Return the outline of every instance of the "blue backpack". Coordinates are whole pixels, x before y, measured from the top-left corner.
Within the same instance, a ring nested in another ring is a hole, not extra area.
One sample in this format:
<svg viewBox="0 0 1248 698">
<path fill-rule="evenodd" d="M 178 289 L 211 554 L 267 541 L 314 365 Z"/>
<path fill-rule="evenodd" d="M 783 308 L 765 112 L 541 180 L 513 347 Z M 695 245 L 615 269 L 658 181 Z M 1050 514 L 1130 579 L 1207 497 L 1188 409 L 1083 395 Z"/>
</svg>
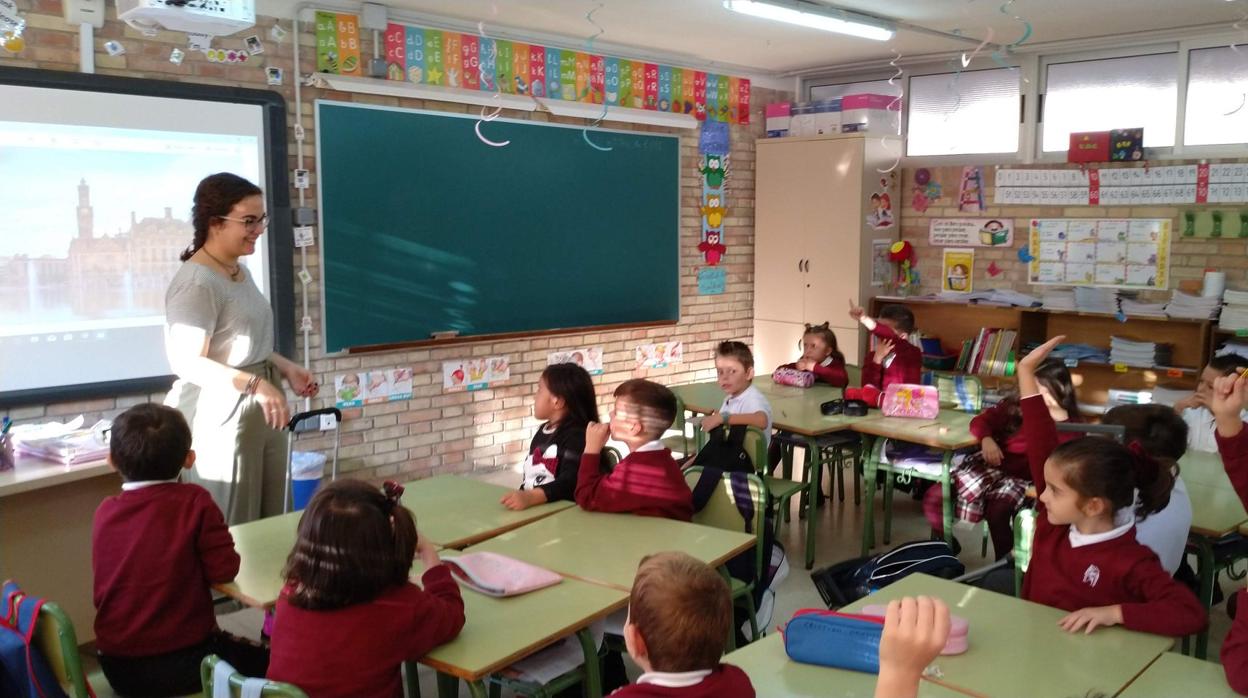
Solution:
<svg viewBox="0 0 1248 698">
<path fill-rule="evenodd" d="M 36 623 L 45 600 L 25 595 L 13 581 L 6 581 L 0 593 L 0 686 L 0 695 L 18 698 L 66 698 L 66 695 L 55 678 L 45 658 L 33 642 Z"/>
</svg>

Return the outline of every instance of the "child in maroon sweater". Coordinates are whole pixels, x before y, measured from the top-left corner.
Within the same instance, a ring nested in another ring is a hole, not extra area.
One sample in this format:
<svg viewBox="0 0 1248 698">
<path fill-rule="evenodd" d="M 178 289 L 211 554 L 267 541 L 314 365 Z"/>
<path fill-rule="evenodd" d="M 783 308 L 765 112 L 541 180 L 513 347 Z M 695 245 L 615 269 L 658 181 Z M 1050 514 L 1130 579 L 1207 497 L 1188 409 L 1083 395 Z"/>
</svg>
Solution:
<svg viewBox="0 0 1248 698">
<path fill-rule="evenodd" d="M 357 480 L 338 480 L 320 489 L 299 521 L 298 538 L 285 566 L 285 586 L 278 600 L 268 679 L 293 683 L 315 698 L 402 698 L 401 667 L 404 661 L 415 660 L 458 635 L 466 620 L 460 589 L 430 543 L 418 536 L 412 513 L 399 503 L 403 487 L 387 481 L 384 494 L 373 486 Z M 420 587 L 408 580 L 416 554 L 425 568 Z"/>
<path fill-rule="evenodd" d="M 1248 429 L 1244 429 L 1241 413 L 1248 401 L 1248 384 L 1239 374 L 1216 378 L 1208 405 L 1215 418 L 1215 437 L 1224 467 L 1241 501 L 1248 505 Z M 1241 695 L 1248 695 L 1248 592 L 1241 588 L 1237 593 L 1237 612 L 1230 631 L 1221 646 L 1220 657 L 1229 686 Z"/>
<path fill-rule="evenodd" d="M 777 369 L 784 368 L 810 372 L 814 374 L 816 381 L 836 387 L 844 388 L 849 384 L 844 357 L 839 350 L 835 335 L 829 327 L 829 322 L 818 325 L 807 324 L 801 342 L 802 356 L 795 362 L 781 365 Z"/>
<path fill-rule="evenodd" d="M 241 563 L 223 516 L 207 491 L 196 485 L 178 483 L 179 472 L 194 465 L 190 428 L 180 411 L 153 403 L 129 408 L 114 420 L 110 434 L 108 462 L 123 476 L 122 493 L 104 500 L 95 513 L 92 540 L 96 642 L 101 666 L 112 688 L 122 696 L 173 696 L 200 691 L 199 664 L 207 654 L 219 654 L 242 672 L 255 676 L 263 675 L 268 658 L 263 648 L 222 632 L 215 621 L 210 585 L 233 581 Z"/>
<path fill-rule="evenodd" d="M 586 426 L 585 452 L 582 457 L 575 497 L 577 504 L 587 511 L 629 513 L 692 521 L 692 494 L 671 451 L 658 439 L 674 422 L 677 404 L 674 394 L 667 387 L 642 379 L 630 379 L 621 384 L 614 393 L 615 401 L 609 424 L 591 422 Z M 609 436 L 625 443 L 630 451 L 607 476 L 600 472 L 600 457 Z"/>
<path fill-rule="evenodd" d="M 1014 541 L 1012 519 L 1025 502 L 1025 494 L 1032 481 L 1027 455 L 1027 441 L 1022 429 L 1022 415 L 1019 396 L 1014 393 L 976 416 L 969 424 L 970 433 L 979 440 L 981 451 L 967 458 L 951 472 L 956 498 L 956 518 L 973 523 L 986 519 L 997 558 L 1001 559 L 1012 551 Z M 1069 371 L 1061 360 L 1047 359 L 1036 368 L 1036 378 L 1047 409 L 1054 422 L 1079 421 L 1076 395 Z M 924 512 L 932 527 L 934 540 L 943 538 L 943 498 L 941 485 L 935 484 L 928 489 L 923 502 Z M 1059 432 L 1059 441 L 1063 442 L 1078 437 L 1074 432 Z"/>
<path fill-rule="evenodd" d="M 1175 581 L 1162 567 L 1156 554 L 1135 539 L 1136 510 L 1142 517 L 1166 507 L 1174 475 L 1138 447 L 1130 449 L 1114 441 L 1096 437 L 1080 438 L 1058 446 L 1056 427 L 1039 392 L 1035 369 L 1063 336 L 1055 337 L 1021 359 L 1018 366 L 1024 434 L 1027 440 L 1028 458 L 1039 497 L 1031 561 L 1023 586 L 1024 599 L 1071 611 L 1059 624 L 1070 632 L 1120 624 L 1130 629 L 1175 637 L 1196 633 L 1205 626 L 1208 616 L 1190 589 Z"/>
<path fill-rule="evenodd" d="M 922 351 L 908 341 L 908 336 L 915 331 L 915 319 L 911 310 L 903 305 L 892 304 L 882 307 L 878 320 L 866 315 L 864 310 L 850 301 L 850 316 L 864 326 L 876 339 L 875 349 L 866 357 L 862 367 L 861 378 L 862 387 L 858 389 L 850 388 L 845 389 L 845 398 L 862 400 L 872 407 L 879 407 L 884 390 L 890 385 L 896 383 L 916 384 L 921 382 L 922 366 Z"/>
</svg>

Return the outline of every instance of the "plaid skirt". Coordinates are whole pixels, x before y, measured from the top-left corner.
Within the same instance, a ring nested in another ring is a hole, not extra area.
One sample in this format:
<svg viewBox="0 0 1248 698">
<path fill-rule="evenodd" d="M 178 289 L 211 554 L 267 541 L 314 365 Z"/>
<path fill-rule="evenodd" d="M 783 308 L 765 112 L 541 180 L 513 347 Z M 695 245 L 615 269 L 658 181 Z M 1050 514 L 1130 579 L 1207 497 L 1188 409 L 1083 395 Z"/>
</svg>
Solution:
<svg viewBox="0 0 1248 698">
<path fill-rule="evenodd" d="M 951 482 L 955 495 L 955 517 L 973 524 L 983 520 L 986 501 L 994 500 L 1004 500 L 1011 504 L 1014 510 L 1020 509 L 1025 500 L 1026 492 L 1031 483 L 1027 480 L 1007 475 L 1001 470 L 987 464 L 979 452 L 966 458 L 951 471 Z"/>
</svg>

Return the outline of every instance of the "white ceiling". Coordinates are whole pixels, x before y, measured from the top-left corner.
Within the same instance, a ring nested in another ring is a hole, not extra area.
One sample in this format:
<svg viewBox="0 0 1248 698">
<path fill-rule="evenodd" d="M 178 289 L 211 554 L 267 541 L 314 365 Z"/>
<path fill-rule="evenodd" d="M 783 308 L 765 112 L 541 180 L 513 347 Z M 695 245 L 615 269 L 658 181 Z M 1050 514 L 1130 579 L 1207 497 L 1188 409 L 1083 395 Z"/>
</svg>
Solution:
<svg viewBox="0 0 1248 698">
<path fill-rule="evenodd" d="M 889 42 L 875 42 L 741 15 L 723 8 L 721 0 L 529 0 L 379 0 L 392 9 L 445 17 L 473 27 L 482 20 L 487 28 L 561 36 L 568 47 L 582 45 L 596 30 L 585 15 L 601 4 L 592 19 L 604 30 L 597 42 L 696 61 L 701 66 L 730 66 L 766 74 L 891 57 L 892 49 L 909 56 L 967 48 L 956 40 L 902 30 Z M 1229 32 L 1234 22 L 1248 14 L 1248 0 L 1017 0 L 1004 6 L 999 0 L 823 0 L 820 1 L 945 32 L 957 31 L 982 40 L 991 26 L 995 42 L 1008 44 L 1020 38 L 1024 26 L 1013 15 L 1024 17 L 1034 27 L 1029 43 L 1098 37 L 1208 25 L 1224 25 Z M 289 17 L 296 0 L 258 0 L 261 14 Z"/>
</svg>

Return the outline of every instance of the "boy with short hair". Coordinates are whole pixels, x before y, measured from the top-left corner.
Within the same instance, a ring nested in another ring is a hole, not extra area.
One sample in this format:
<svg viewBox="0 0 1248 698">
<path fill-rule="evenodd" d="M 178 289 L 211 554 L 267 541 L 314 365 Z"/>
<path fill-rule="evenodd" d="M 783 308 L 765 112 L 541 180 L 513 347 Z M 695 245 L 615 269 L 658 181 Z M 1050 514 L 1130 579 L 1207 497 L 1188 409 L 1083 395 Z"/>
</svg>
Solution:
<svg viewBox="0 0 1248 698">
<path fill-rule="evenodd" d="M 765 442 L 770 443 L 772 425 L 771 407 L 768 399 L 751 383 L 754 376 L 754 361 L 751 350 L 746 344 L 738 341 L 724 341 L 717 346 L 715 360 L 718 382 L 726 397 L 719 410 L 705 417 L 702 422 L 702 430 L 709 431 L 721 425 L 733 426 L 742 425 L 756 427 L 763 431 Z"/>
<path fill-rule="evenodd" d="M 616 390 L 609 425 L 591 421 L 586 428 L 585 449 L 581 458 L 575 495 L 576 504 L 588 511 L 628 513 L 692 521 L 692 494 L 671 452 L 659 439 L 675 420 L 677 405 L 676 396 L 667 387 L 641 378 L 624 381 Z M 601 453 L 609 437 L 625 443 L 630 453 L 617 464 L 610 474 L 603 475 L 599 468 Z"/>
<path fill-rule="evenodd" d="M 1235 354 L 1214 356 L 1201 371 L 1197 388 L 1192 395 L 1176 402 L 1173 407 L 1188 425 L 1187 446 L 1190 450 L 1206 452 L 1218 452 L 1215 434 L 1215 418 L 1209 407 L 1213 383 L 1220 377 L 1241 373 L 1248 364 L 1248 360 Z"/>
<path fill-rule="evenodd" d="M 108 463 L 123 476 L 122 493 L 104 500 L 95 513 L 92 542 L 96 641 L 101 667 L 116 693 L 131 696 L 172 696 L 200 691 L 200 663 L 207 654 L 218 654 L 248 676 L 263 676 L 269 659 L 265 650 L 222 632 L 215 621 L 210 585 L 233 581 L 241 562 L 222 514 L 205 488 L 178 482 L 180 472 L 195 465 L 190 429 L 180 411 L 151 403 L 130 408 L 116 418 L 111 426 Z"/>
<path fill-rule="evenodd" d="M 851 300 L 849 315 L 864 326 L 876 339 L 875 347 L 864 360 L 861 372 L 861 388 L 846 388 L 845 395 L 846 400 L 862 400 L 872 407 L 879 407 L 885 390 L 890 385 L 896 383 L 916 384 L 921 382 L 922 368 L 922 350 L 908 341 L 909 335 L 915 331 L 915 319 L 912 311 L 904 305 L 890 304 L 882 308 L 878 319 L 867 316 L 863 308 L 858 306 Z"/>
<path fill-rule="evenodd" d="M 664 698 L 678 696 L 690 698 L 754 698 L 755 692 L 749 679 L 737 666 L 719 663 L 733 619 L 733 609 L 729 588 L 720 574 L 704 563 L 684 553 L 664 552 L 645 557 L 639 566 L 630 595 L 628 620 L 624 627 L 625 644 L 630 655 L 643 671 L 636 683 L 610 694 L 619 698 Z"/>
</svg>

